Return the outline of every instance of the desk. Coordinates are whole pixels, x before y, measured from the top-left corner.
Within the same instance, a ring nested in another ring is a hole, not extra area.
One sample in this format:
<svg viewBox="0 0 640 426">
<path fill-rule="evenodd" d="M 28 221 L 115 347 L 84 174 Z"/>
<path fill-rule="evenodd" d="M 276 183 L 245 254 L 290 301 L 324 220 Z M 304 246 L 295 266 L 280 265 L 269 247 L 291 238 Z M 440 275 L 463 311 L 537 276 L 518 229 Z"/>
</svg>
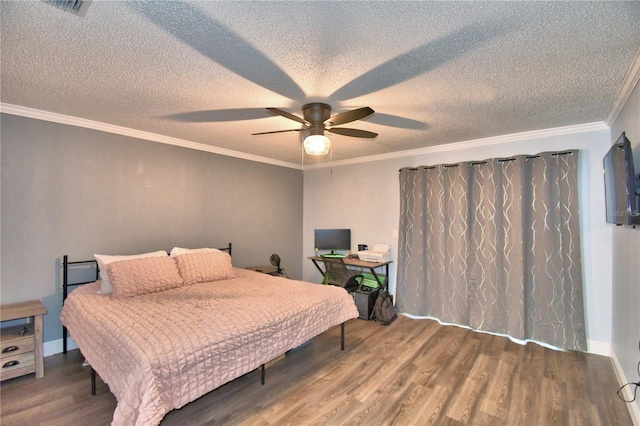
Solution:
<svg viewBox="0 0 640 426">
<path fill-rule="evenodd" d="M 385 287 L 379 277 L 375 270 L 376 268 L 385 267 L 385 275 L 387 278 L 387 286 L 389 279 L 389 265 L 393 261 L 379 262 L 372 262 L 345 257 L 343 258 L 325 258 L 325 260 L 330 261 L 334 260 L 338 262 L 342 260 L 347 266 L 357 267 L 363 269 L 369 269 L 371 273 L 375 278 L 379 285 L 380 290 Z M 324 271 L 317 262 L 324 262 L 321 256 L 312 256 L 308 257 L 313 263 L 320 273 L 324 276 Z"/>
</svg>

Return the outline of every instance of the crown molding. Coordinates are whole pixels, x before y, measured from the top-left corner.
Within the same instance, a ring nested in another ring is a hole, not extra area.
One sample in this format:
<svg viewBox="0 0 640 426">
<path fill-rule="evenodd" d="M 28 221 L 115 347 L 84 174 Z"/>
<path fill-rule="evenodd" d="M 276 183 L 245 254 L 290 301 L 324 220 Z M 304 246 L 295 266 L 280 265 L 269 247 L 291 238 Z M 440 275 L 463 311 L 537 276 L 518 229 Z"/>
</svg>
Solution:
<svg viewBox="0 0 640 426">
<path fill-rule="evenodd" d="M 590 131 L 609 130 L 609 126 L 604 122 L 598 122 L 532 131 L 480 139 L 450 143 L 411 150 L 400 151 L 351 159 L 303 165 L 235 151 L 195 142 L 90 120 L 4 103 L 0 103 L 0 112 L 4 113 L 79 127 L 135 138 L 197 150 L 257 162 L 301 170 L 308 170 L 342 166 L 427 154 L 473 148 L 474 147 L 496 145 L 519 141 L 566 135 Z"/>
<path fill-rule="evenodd" d="M 610 130 L 609 126 L 604 122 L 594 122 L 583 124 L 517 133 L 493 137 L 444 144 L 411 150 L 400 151 L 377 155 L 310 165 L 305 166 L 303 170 L 317 169 L 342 166 L 377 161 L 444 152 L 496 145 L 528 140 L 559 136 L 564 136 L 579 133 L 604 130 Z"/>
<path fill-rule="evenodd" d="M 616 96 L 610 112 L 605 120 L 606 124 L 611 127 L 640 79 L 640 48 L 638 48 L 632 62 L 627 71 L 622 84 L 616 94 Z"/>
<path fill-rule="evenodd" d="M 0 103 L 0 112 L 13 115 L 90 129 L 144 140 L 171 145 L 217 154 L 246 160 L 302 170 L 302 166 L 298 164 L 287 162 L 218 147 L 186 140 L 114 125 L 51 112 L 34 109 L 6 103 Z"/>
</svg>

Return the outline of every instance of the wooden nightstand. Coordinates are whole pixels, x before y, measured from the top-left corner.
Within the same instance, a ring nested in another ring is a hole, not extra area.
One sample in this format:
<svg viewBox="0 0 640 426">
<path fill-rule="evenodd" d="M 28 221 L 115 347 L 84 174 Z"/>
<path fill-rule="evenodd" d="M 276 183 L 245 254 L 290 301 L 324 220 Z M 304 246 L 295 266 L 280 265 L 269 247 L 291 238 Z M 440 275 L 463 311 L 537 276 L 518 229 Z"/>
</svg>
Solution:
<svg viewBox="0 0 640 426">
<path fill-rule="evenodd" d="M 285 270 L 281 270 L 281 272 L 278 272 L 278 269 L 274 267 L 270 266 L 254 266 L 245 268 L 246 269 L 278 277 L 283 277 L 288 278 L 288 277 L 284 271 Z"/>
<path fill-rule="evenodd" d="M 44 376 L 43 348 L 43 325 L 42 316 L 48 312 L 40 300 L 0 305 L 0 321 L 6 321 L 24 318 L 31 318 L 29 323 L 1 328 L 0 349 L 0 382 L 5 380 L 35 372 L 36 379 Z"/>
<path fill-rule="evenodd" d="M 250 267 L 245 268 L 253 271 L 271 275 L 275 273 L 276 273 L 277 269 L 275 267 L 269 266 L 254 266 Z"/>
</svg>

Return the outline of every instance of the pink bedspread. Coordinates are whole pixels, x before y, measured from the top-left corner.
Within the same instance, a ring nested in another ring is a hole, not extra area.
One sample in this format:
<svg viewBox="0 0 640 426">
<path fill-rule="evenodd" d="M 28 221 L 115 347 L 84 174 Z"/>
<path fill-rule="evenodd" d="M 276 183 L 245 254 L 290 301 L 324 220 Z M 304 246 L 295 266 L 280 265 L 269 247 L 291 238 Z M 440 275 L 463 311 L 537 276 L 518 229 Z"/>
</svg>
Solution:
<svg viewBox="0 0 640 426">
<path fill-rule="evenodd" d="M 157 425 L 169 410 L 181 407 L 208 392 L 250 371 L 332 327 L 359 316 L 352 297 L 342 288 L 279 278 L 237 268 L 237 278 L 182 287 L 158 293 L 118 299 L 96 293 L 100 283 L 87 284 L 73 291 L 64 304 L 61 319 L 87 360 L 110 388 L 118 402 L 113 418 L 113 425 Z"/>
</svg>

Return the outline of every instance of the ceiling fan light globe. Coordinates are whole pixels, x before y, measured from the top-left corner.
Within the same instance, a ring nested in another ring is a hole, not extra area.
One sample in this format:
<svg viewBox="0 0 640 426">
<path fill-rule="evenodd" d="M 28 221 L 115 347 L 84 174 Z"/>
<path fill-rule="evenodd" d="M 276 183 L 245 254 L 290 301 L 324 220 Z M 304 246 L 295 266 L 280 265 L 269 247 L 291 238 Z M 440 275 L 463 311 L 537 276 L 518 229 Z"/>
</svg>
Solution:
<svg viewBox="0 0 640 426">
<path fill-rule="evenodd" d="M 325 155 L 329 152 L 330 146 L 330 142 L 329 138 L 323 135 L 313 134 L 306 137 L 303 144 L 305 151 L 308 155 Z"/>
</svg>

